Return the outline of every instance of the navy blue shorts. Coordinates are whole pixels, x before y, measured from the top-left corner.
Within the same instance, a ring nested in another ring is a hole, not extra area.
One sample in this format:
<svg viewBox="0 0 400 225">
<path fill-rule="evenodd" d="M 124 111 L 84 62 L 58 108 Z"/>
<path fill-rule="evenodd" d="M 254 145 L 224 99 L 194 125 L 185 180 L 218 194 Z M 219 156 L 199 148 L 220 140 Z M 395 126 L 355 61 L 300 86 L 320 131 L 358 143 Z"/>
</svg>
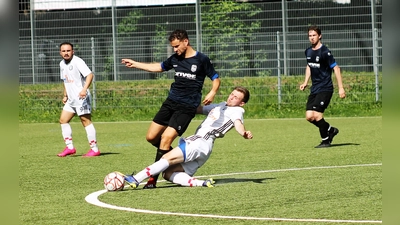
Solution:
<svg viewBox="0 0 400 225">
<path fill-rule="evenodd" d="M 328 106 L 332 97 L 333 93 L 334 92 L 319 92 L 321 93 L 311 94 L 309 95 L 308 100 L 306 106 L 306 110 L 308 111 L 310 110 L 319 112 L 323 113 Z"/>
<path fill-rule="evenodd" d="M 184 132 L 185 132 L 189 125 L 191 121 L 195 116 L 196 112 L 196 108 L 192 106 L 181 104 L 171 100 L 171 99 L 167 98 L 163 103 L 160 109 L 152 121 L 163 126 L 168 126 L 174 128 L 177 132 L 180 137 Z"/>
</svg>

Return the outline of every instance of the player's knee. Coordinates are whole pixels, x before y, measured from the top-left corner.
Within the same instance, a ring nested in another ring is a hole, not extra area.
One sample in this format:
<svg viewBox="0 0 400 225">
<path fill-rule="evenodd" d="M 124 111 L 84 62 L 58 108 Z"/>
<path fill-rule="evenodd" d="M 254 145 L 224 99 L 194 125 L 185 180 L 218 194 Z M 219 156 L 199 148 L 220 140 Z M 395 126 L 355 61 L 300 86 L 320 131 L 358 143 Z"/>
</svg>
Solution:
<svg viewBox="0 0 400 225">
<path fill-rule="evenodd" d="M 315 120 L 313 116 L 306 116 L 306 120 L 311 123 Z"/>
<path fill-rule="evenodd" d="M 146 137 L 146 141 L 148 142 L 157 148 L 159 148 L 160 142 L 159 138 L 157 138 L 147 135 Z"/>
<path fill-rule="evenodd" d="M 152 143 L 152 141 L 155 139 L 153 137 L 146 135 L 146 141 Z"/>
<path fill-rule="evenodd" d="M 63 119 L 65 118 L 60 118 L 59 121 L 60 124 L 64 124 L 69 123 L 69 120 Z"/>
</svg>

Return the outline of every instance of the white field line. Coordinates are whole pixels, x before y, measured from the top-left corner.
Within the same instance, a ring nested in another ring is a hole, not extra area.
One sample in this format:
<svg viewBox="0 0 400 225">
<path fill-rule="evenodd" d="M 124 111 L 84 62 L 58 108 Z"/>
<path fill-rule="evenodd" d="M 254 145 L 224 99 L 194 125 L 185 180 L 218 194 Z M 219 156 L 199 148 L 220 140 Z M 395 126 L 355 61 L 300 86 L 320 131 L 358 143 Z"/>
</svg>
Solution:
<svg viewBox="0 0 400 225">
<path fill-rule="evenodd" d="M 319 222 L 342 223 L 362 223 L 379 224 L 383 221 L 375 220 L 342 220 L 320 219 L 310 219 L 288 218 L 279 218 L 257 217 L 233 216 L 229 216 L 206 214 L 198 214 L 184 213 L 172 212 L 156 211 L 123 207 L 113 205 L 102 202 L 98 200 L 98 196 L 107 192 L 106 190 L 101 190 L 92 193 L 85 197 L 85 200 L 89 203 L 97 206 L 111 209 L 127 211 L 139 213 L 182 216 L 193 217 L 213 218 L 228 219 L 253 220 L 278 221 L 305 222 Z M 243 172 L 224 174 L 210 175 L 206 177 L 215 177 L 237 175 L 278 172 L 295 171 L 307 170 L 326 169 L 346 168 L 353 167 L 360 167 L 381 166 L 383 163 L 377 163 L 375 164 L 358 164 L 354 165 L 332 166 L 309 167 L 303 168 L 294 168 L 284 169 L 270 170 L 250 172 Z"/>
</svg>

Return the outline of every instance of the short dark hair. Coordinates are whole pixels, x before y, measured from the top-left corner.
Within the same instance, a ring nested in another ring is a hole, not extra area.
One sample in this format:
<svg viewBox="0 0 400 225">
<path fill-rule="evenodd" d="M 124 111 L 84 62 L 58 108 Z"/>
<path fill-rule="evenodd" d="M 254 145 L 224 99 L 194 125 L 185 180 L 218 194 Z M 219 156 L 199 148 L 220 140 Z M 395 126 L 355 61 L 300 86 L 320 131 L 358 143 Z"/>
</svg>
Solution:
<svg viewBox="0 0 400 225">
<path fill-rule="evenodd" d="M 59 46 L 61 49 L 61 46 L 66 45 L 70 45 L 73 50 L 73 44 L 69 42 L 62 42 Z"/>
<path fill-rule="evenodd" d="M 176 39 L 180 41 L 184 41 L 182 40 L 187 39 L 189 40 L 188 35 L 186 30 L 181 29 L 177 29 L 173 31 L 170 35 L 168 40 L 171 42 Z"/>
<path fill-rule="evenodd" d="M 242 100 L 243 102 L 247 103 L 250 97 L 250 94 L 249 90 L 244 87 L 241 86 L 237 86 L 233 89 L 240 92 L 244 94 L 242 95 L 244 95 Z"/>
<path fill-rule="evenodd" d="M 320 28 L 316 25 L 312 25 L 308 27 L 308 32 L 311 31 L 316 31 L 318 35 L 321 35 L 322 33 Z"/>
</svg>

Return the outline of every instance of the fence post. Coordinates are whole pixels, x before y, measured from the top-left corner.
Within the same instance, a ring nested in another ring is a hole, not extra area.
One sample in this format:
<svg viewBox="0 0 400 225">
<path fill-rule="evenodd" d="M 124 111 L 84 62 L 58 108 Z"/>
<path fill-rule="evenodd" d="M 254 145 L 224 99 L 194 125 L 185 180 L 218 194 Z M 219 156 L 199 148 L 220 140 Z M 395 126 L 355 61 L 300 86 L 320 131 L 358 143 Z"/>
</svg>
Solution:
<svg viewBox="0 0 400 225">
<path fill-rule="evenodd" d="M 286 0 L 282 0 L 281 4 L 282 8 L 282 24 L 283 40 L 284 66 L 284 73 L 285 75 L 289 75 L 287 61 L 287 30 L 288 32 L 287 26 L 288 28 L 287 19 L 287 2 Z"/>
<path fill-rule="evenodd" d="M 196 45 L 197 51 L 202 52 L 202 39 L 201 22 L 201 9 L 200 0 L 196 0 L 196 34 Z"/>
<path fill-rule="evenodd" d="M 116 33 L 116 16 L 115 12 L 116 8 L 116 0 L 111 0 L 112 2 L 112 30 L 113 48 L 113 64 L 114 72 L 113 70 L 114 76 L 114 81 L 115 81 L 119 80 L 117 78 L 117 53 L 116 46 L 117 42 Z"/>
<path fill-rule="evenodd" d="M 96 83 L 95 79 L 96 75 L 95 68 L 95 52 L 94 37 L 91 37 L 91 44 L 92 62 L 92 67 L 93 79 L 92 83 L 93 91 L 93 96 L 92 101 L 93 109 L 96 109 Z"/>
<path fill-rule="evenodd" d="M 377 40 L 378 36 L 376 26 L 375 28 L 376 19 L 375 4 L 375 0 L 371 0 L 371 24 L 372 36 L 373 56 L 373 68 L 375 76 L 375 95 L 376 103 L 379 99 L 379 94 L 378 67 L 378 56 L 377 49 L 378 45 Z"/>
<path fill-rule="evenodd" d="M 378 32 L 376 28 L 375 27 L 373 34 L 373 65 L 375 77 L 375 85 L 376 103 L 379 99 L 379 90 L 378 67 L 378 55 L 377 51 L 378 45 Z"/>
<path fill-rule="evenodd" d="M 280 33 L 281 32 L 277 31 L 277 72 L 278 82 L 277 86 L 278 92 L 278 107 L 280 110 L 281 100 L 281 73 L 280 56 Z"/>
<path fill-rule="evenodd" d="M 34 0 L 30 0 L 30 16 L 31 34 L 31 52 L 32 70 L 32 84 L 35 84 L 35 75 L 36 77 L 35 70 L 35 44 L 34 40 L 35 36 L 35 32 L 34 13 L 35 13 L 34 8 Z"/>
</svg>

